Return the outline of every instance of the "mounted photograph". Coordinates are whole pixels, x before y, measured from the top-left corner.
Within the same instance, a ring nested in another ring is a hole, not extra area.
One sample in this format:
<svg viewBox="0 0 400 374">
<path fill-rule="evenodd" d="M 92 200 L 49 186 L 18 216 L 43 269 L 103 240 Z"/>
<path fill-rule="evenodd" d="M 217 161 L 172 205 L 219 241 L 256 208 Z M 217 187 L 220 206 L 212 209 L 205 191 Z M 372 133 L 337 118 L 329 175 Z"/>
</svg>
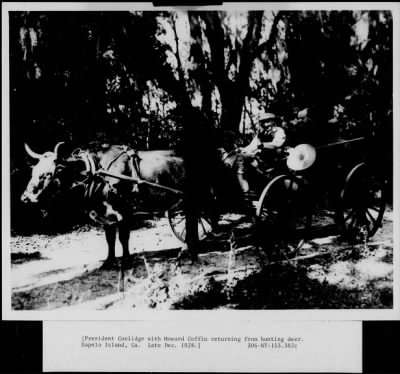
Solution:
<svg viewBox="0 0 400 374">
<path fill-rule="evenodd" d="M 358 319 L 382 319 L 395 309 L 394 215 L 394 153 L 393 98 L 394 92 L 393 17 L 392 10 L 290 10 L 269 8 L 267 3 L 250 10 L 232 5 L 218 10 L 128 8 L 122 10 L 89 9 L 84 11 L 50 9 L 3 10 L 8 52 L 3 58 L 3 111 L 3 196 L 3 259 L 3 309 L 15 318 L 78 316 L 80 312 L 110 313 L 134 319 L 150 311 L 192 311 L 226 311 L 233 318 L 256 310 L 263 319 L 282 311 L 287 318 L 313 310 L 312 318 L 343 317 L 351 310 Z"/>
</svg>

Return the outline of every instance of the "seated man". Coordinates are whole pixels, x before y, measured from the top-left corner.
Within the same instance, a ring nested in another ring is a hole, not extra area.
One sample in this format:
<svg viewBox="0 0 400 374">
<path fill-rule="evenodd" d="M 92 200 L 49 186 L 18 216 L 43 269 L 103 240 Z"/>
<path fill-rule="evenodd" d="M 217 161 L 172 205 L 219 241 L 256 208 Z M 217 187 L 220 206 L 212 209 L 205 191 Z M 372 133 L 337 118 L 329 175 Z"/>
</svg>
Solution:
<svg viewBox="0 0 400 374">
<path fill-rule="evenodd" d="M 260 157 L 263 163 L 270 164 L 269 160 L 272 156 L 274 158 L 282 151 L 282 147 L 286 140 L 285 130 L 277 125 L 275 115 L 268 113 L 264 113 L 259 119 L 254 137 L 250 144 L 243 148 L 239 148 L 236 144 L 236 134 L 232 132 L 225 132 L 222 142 L 222 146 L 219 150 L 222 162 L 227 167 L 236 175 L 236 179 L 244 197 L 245 207 L 252 210 L 254 197 L 251 191 L 247 177 L 252 167 L 261 173 L 256 156 Z"/>
<path fill-rule="evenodd" d="M 260 115 L 258 123 L 256 127 L 255 134 L 254 138 L 248 146 L 242 148 L 242 152 L 246 155 L 254 155 L 258 153 L 263 150 L 269 149 L 273 150 L 277 150 L 282 147 L 286 140 L 286 134 L 283 128 L 278 126 L 277 119 L 275 115 L 271 113 L 265 113 Z"/>
<path fill-rule="evenodd" d="M 283 146 L 286 140 L 286 134 L 284 129 L 277 124 L 277 119 L 275 115 L 271 113 L 265 113 L 259 116 L 259 121 L 256 128 L 254 137 L 250 144 L 242 149 L 242 153 L 244 156 L 253 157 L 258 156 L 264 164 L 271 164 L 281 153 L 283 149 Z M 256 159 L 252 164 L 255 167 L 259 166 Z"/>
</svg>

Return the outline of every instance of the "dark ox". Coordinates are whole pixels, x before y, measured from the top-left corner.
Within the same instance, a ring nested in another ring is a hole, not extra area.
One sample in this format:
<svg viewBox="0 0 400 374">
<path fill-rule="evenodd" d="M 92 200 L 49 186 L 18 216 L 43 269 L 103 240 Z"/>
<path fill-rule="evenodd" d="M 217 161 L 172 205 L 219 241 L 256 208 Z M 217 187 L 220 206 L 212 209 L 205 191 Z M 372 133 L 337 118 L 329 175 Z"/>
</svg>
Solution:
<svg viewBox="0 0 400 374">
<path fill-rule="evenodd" d="M 42 154 L 35 153 L 25 143 L 25 149 L 30 156 L 39 161 L 32 169 L 32 175 L 25 191 L 21 197 L 22 202 L 39 203 L 50 200 L 54 195 L 65 193 L 71 190 L 79 190 L 84 195 L 85 207 L 91 218 L 101 222 L 104 226 L 108 248 L 108 255 L 105 264 L 112 264 L 115 259 L 115 246 L 117 231 L 123 250 L 123 258 L 128 258 L 129 252 L 130 220 L 138 210 L 149 212 L 166 210 L 178 199 L 174 193 L 150 186 L 144 183 L 138 184 L 112 177 L 99 175 L 97 171 L 102 170 L 112 174 L 116 173 L 181 190 L 184 177 L 183 160 L 172 151 L 168 150 L 143 151 L 135 152 L 125 146 L 112 145 L 95 152 L 83 151 L 75 151 L 71 154 L 62 156 L 59 151 L 61 143 L 58 143 L 53 151 Z"/>
</svg>

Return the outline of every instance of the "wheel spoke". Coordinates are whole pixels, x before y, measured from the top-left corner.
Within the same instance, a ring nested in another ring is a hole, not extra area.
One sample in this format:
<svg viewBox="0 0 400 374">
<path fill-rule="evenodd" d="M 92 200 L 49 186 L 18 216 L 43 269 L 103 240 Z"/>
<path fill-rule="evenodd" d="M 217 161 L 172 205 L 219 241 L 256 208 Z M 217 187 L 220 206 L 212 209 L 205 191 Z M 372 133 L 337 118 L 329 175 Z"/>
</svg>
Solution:
<svg viewBox="0 0 400 374">
<path fill-rule="evenodd" d="M 374 225 L 377 223 L 377 218 L 376 218 L 370 213 L 369 209 L 366 209 L 366 216 L 368 219 L 368 216 Z"/>
<path fill-rule="evenodd" d="M 375 226 L 375 221 L 373 221 L 371 222 L 368 218 L 367 214 L 364 214 L 366 220 L 366 224 L 368 235 L 369 236 L 373 230 Z"/>
<path fill-rule="evenodd" d="M 199 221 L 199 222 L 203 230 L 204 234 L 208 233 L 207 232 L 204 226 L 202 218 L 200 216 Z"/>
<path fill-rule="evenodd" d="M 174 222 L 175 225 L 179 225 L 184 219 L 185 221 L 185 216 L 181 216 L 183 217 L 177 222 Z"/>
<path fill-rule="evenodd" d="M 261 214 L 265 217 L 271 217 L 279 215 L 277 214 L 279 213 L 275 210 L 269 209 L 265 207 L 262 210 Z"/>
<path fill-rule="evenodd" d="M 344 228 L 351 236 L 359 236 L 365 229 L 370 237 L 375 232 L 380 222 L 384 208 L 383 195 L 384 197 L 382 181 L 374 176 L 373 171 L 369 169 L 365 163 L 360 163 L 351 170 L 346 179 L 346 183 L 341 193 L 342 205 L 342 211 L 341 215 Z"/>
<path fill-rule="evenodd" d="M 208 225 L 212 226 L 212 222 L 211 219 L 205 218 L 207 217 L 202 217 L 202 220 L 206 222 Z"/>
<path fill-rule="evenodd" d="M 264 195 L 260 201 L 261 206 L 259 212 L 259 217 L 264 226 L 268 227 L 269 237 L 276 241 L 287 244 L 291 243 L 298 237 L 304 236 L 307 229 L 307 225 L 308 219 L 306 211 L 304 207 L 306 196 L 302 188 L 303 184 L 296 177 L 288 176 L 280 176 L 270 184 Z"/>
<path fill-rule="evenodd" d="M 359 217 L 358 216 L 358 211 L 355 211 L 356 214 L 354 214 L 352 219 L 350 221 L 347 226 L 351 228 L 354 228 L 355 227 Z"/>
<path fill-rule="evenodd" d="M 379 207 L 373 206 L 368 206 L 368 210 L 372 210 L 379 214 L 380 214 L 381 210 Z"/>
<path fill-rule="evenodd" d="M 368 216 L 366 212 L 367 211 L 362 211 L 361 214 L 362 221 L 363 225 L 367 227 L 367 230 L 369 234 L 371 230 L 371 225 L 374 226 L 374 221 L 371 222 L 371 221 Z"/>
<path fill-rule="evenodd" d="M 357 213 L 357 210 L 356 209 L 352 209 L 349 214 L 345 217 L 344 221 L 345 223 Z"/>
</svg>

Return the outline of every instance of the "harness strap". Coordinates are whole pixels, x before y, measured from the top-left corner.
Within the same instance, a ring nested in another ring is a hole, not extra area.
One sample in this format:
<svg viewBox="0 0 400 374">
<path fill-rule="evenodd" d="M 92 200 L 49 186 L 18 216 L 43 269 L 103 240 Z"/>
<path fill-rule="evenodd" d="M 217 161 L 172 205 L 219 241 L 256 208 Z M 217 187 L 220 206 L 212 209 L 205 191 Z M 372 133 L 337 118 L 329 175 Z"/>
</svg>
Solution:
<svg viewBox="0 0 400 374">
<path fill-rule="evenodd" d="M 133 184 L 132 192 L 139 192 L 138 186 L 142 181 L 139 162 L 141 160 L 136 150 L 133 149 L 127 146 L 125 146 L 123 150 L 111 160 L 105 168 L 97 169 L 93 156 L 87 151 L 83 151 L 80 149 L 75 150 L 72 154 L 74 156 L 81 159 L 85 164 L 87 178 L 83 181 L 78 184 L 81 185 L 85 185 L 85 197 L 90 198 L 99 191 L 101 183 L 93 177 L 102 174 L 102 171 L 107 172 L 110 168 L 121 156 L 125 154 L 129 157 L 130 167 L 132 173 L 132 178 L 137 178 L 137 183 Z M 106 186 L 103 186 L 103 190 L 106 190 Z M 134 171 L 136 174 L 136 176 L 133 175 Z M 104 179 L 103 182 L 107 183 Z"/>
<path fill-rule="evenodd" d="M 110 161 L 105 169 L 107 171 L 109 170 L 113 163 L 115 163 L 122 155 L 127 154 L 128 154 L 128 148 L 126 145 L 123 150 L 115 157 Z"/>
<path fill-rule="evenodd" d="M 90 199 L 97 192 L 99 188 L 102 183 L 96 178 L 97 174 L 97 169 L 95 161 L 92 155 L 88 151 L 84 151 L 78 148 L 71 154 L 78 160 L 82 160 L 85 165 L 85 170 L 82 174 L 86 174 L 86 178 L 84 180 L 77 183 L 73 185 L 73 189 L 80 186 L 84 186 L 85 190 L 84 195 L 85 198 Z"/>
<path fill-rule="evenodd" d="M 126 153 L 128 154 L 130 158 L 134 168 L 140 180 L 141 179 L 142 179 L 139 162 L 141 161 L 141 159 L 138 154 L 136 150 L 131 149 Z"/>
<path fill-rule="evenodd" d="M 87 155 L 85 151 L 84 153 L 83 150 L 79 155 L 84 162 L 85 164 L 86 169 L 85 171 L 88 175 L 91 171 L 91 165 L 90 163 Z"/>
<path fill-rule="evenodd" d="M 92 155 L 91 154 L 87 152 L 86 155 L 89 161 L 91 169 L 90 170 L 93 175 L 96 173 L 96 168 L 97 170 L 95 163 L 95 162 Z"/>
<path fill-rule="evenodd" d="M 74 150 L 73 154 L 74 156 L 79 158 L 83 161 L 84 161 L 86 169 L 85 172 L 86 173 L 92 176 L 95 175 L 97 169 L 92 155 L 87 151 L 78 150 L 80 151 L 76 153 Z"/>
<path fill-rule="evenodd" d="M 139 185 L 141 181 L 142 179 L 139 164 L 140 158 L 136 150 L 129 148 L 126 153 L 129 157 L 131 170 L 132 173 L 132 177 L 134 177 L 133 174 L 134 170 L 136 172 L 138 181 L 139 183 L 134 183 L 132 188 L 132 192 L 139 192 Z"/>
</svg>

